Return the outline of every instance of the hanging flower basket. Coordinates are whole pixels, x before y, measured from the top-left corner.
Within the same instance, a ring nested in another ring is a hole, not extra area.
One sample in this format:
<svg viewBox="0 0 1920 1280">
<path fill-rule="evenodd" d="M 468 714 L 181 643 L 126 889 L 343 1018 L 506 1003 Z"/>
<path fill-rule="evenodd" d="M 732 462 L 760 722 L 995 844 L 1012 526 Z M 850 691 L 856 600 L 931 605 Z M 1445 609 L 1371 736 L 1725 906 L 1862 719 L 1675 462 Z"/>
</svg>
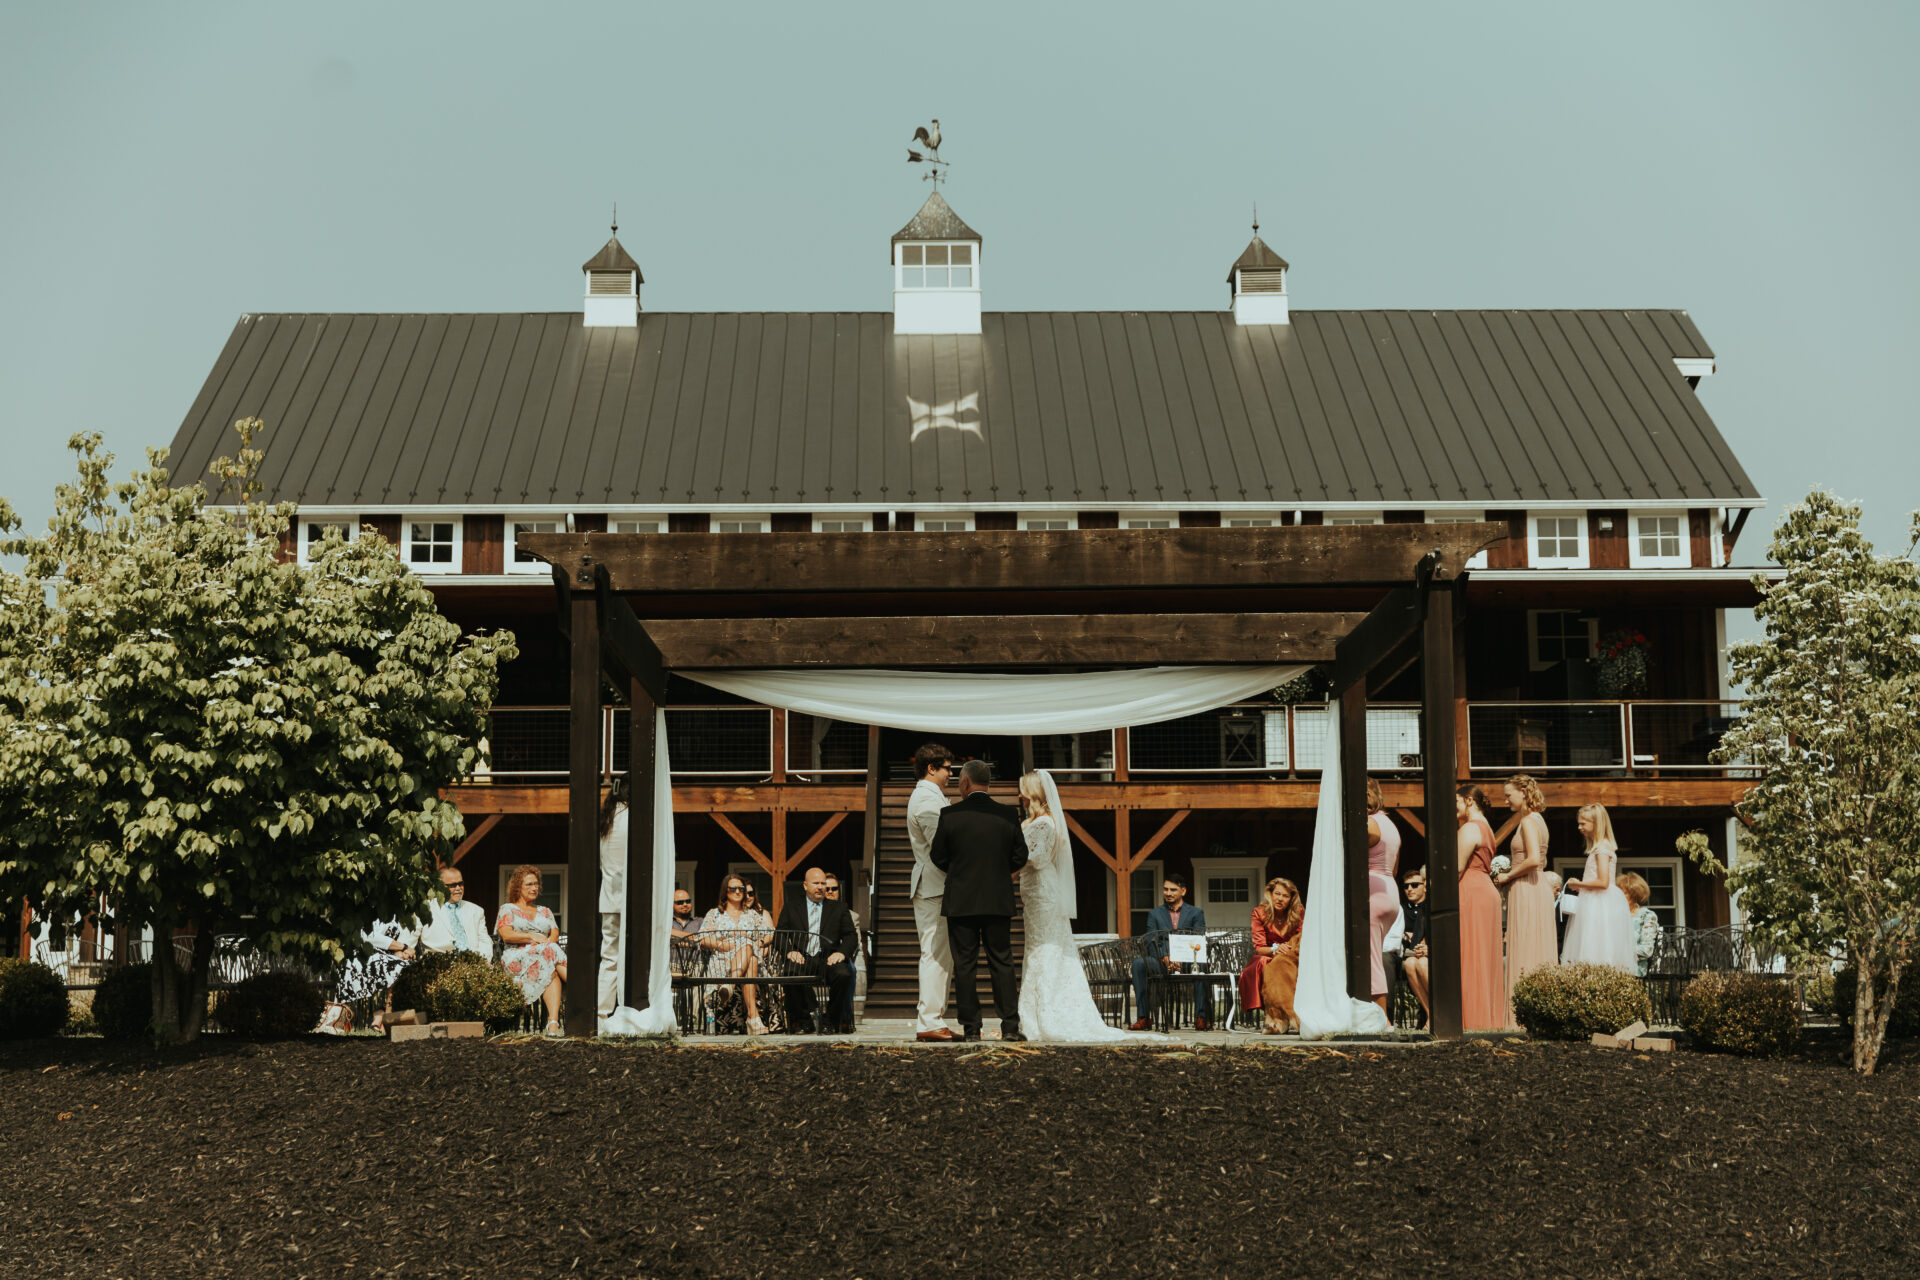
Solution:
<svg viewBox="0 0 1920 1280">
<path fill-rule="evenodd" d="M 1648 657 L 1650 645 L 1646 635 L 1636 630 L 1625 629 L 1609 632 L 1600 639 L 1593 660 L 1597 691 L 1602 698 L 1628 698 L 1644 696 L 1648 690 Z"/>
</svg>

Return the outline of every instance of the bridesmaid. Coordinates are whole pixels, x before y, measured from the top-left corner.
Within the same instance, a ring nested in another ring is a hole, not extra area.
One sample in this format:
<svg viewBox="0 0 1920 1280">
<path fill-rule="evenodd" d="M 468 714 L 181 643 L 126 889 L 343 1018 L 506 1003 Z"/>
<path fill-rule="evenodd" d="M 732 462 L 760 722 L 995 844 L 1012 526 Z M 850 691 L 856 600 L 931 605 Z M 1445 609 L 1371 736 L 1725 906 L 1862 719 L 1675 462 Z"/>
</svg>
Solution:
<svg viewBox="0 0 1920 1280">
<path fill-rule="evenodd" d="M 1520 820 L 1509 846 L 1510 870 L 1494 882 L 1507 890 L 1507 927 L 1505 983 L 1509 1003 L 1516 980 L 1532 969 L 1559 963 L 1554 893 L 1546 880 L 1548 832 L 1543 813 L 1547 802 L 1539 785 L 1530 775 L 1520 774 L 1510 779 L 1504 787 L 1505 802 Z"/>
<path fill-rule="evenodd" d="M 1458 890 L 1463 1026 L 1466 1030 L 1515 1030 L 1506 987 L 1501 954 L 1501 899 L 1488 874 L 1495 847 L 1493 831 L 1485 816 L 1486 798 L 1478 786 L 1462 783 L 1457 792 L 1459 886 Z"/>
<path fill-rule="evenodd" d="M 1369 883 L 1369 915 L 1371 946 L 1371 996 L 1384 1012 L 1388 1003 L 1388 988 L 1382 947 L 1399 911 L 1399 898 L 1395 881 L 1402 838 L 1396 826 L 1386 814 L 1382 789 L 1376 780 L 1369 778 L 1366 784 Z"/>
</svg>

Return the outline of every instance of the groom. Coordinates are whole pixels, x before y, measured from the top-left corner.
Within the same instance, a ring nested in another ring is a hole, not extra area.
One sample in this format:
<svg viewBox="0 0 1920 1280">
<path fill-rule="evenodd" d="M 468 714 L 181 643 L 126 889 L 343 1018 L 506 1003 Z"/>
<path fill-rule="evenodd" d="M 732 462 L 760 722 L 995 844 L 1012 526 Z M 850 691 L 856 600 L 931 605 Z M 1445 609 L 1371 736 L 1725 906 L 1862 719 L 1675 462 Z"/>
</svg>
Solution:
<svg viewBox="0 0 1920 1280">
<path fill-rule="evenodd" d="M 960 800 L 940 813 L 930 852 L 932 863 L 946 875 L 942 909 L 948 928 L 956 1002 L 965 1040 L 980 1040 L 981 1014 L 976 975 L 978 955 L 984 944 L 1004 1041 L 1025 1041 L 1019 1029 L 1017 976 L 1012 964 L 1010 920 L 1014 910 L 1013 876 L 1028 860 L 1016 810 L 991 799 L 986 790 L 991 776 L 987 763 L 971 759 L 961 766 Z"/>
</svg>

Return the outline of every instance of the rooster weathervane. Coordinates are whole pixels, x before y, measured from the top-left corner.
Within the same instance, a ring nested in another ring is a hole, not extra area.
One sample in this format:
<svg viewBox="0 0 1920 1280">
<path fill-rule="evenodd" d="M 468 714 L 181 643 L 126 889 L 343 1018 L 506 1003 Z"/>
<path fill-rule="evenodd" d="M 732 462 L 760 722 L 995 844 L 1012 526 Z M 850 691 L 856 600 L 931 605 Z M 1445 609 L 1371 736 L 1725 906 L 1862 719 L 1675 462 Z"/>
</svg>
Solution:
<svg viewBox="0 0 1920 1280">
<path fill-rule="evenodd" d="M 928 171 L 923 175 L 924 179 L 933 183 L 936 189 L 945 180 L 948 163 L 940 159 L 941 134 L 940 123 L 936 117 L 930 125 L 917 128 L 908 149 L 908 163 L 923 163 L 929 166 Z"/>
</svg>

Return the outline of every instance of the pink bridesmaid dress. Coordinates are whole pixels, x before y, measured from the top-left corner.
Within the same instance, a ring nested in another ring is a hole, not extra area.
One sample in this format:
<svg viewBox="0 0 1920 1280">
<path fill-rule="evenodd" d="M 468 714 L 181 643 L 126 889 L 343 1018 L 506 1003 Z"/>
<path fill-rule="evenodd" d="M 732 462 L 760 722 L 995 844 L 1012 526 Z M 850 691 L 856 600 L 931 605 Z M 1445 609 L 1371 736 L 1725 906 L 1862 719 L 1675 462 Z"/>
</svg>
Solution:
<svg viewBox="0 0 1920 1280">
<path fill-rule="evenodd" d="M 1389 993 L 1381 948 L 1399 910 L 1398 894 L 1394 878 L 1402 838 L 1396 827 L 1383 811 L 1368 815 L 1379 829 L 1380 836 L 1368 849 L 1369 879 L 1369 917 L 1371 944 L 1371 993 L 1382 998 Z"/>
</svg>

